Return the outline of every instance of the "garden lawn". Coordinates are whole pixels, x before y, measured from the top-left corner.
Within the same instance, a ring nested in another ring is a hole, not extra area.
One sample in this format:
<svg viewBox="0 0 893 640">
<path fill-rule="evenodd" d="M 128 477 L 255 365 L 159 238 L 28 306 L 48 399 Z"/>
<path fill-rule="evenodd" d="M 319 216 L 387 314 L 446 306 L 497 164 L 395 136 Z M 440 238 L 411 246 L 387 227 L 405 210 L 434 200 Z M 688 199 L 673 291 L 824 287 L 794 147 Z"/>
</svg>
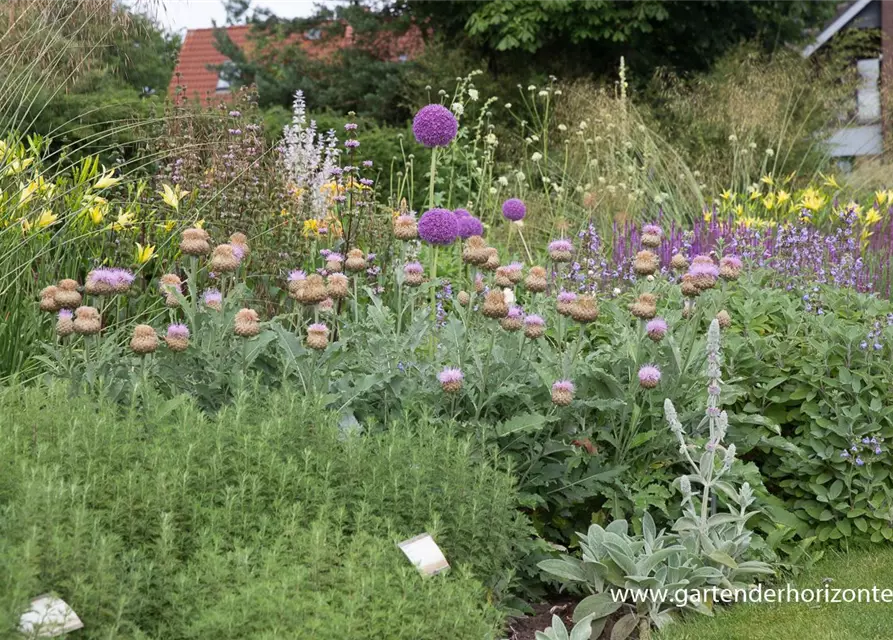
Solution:
<svg viewBox="0 0 893 640">
<path fill-rule="evenodd" d="M 662 640 L 767 640 L 791 639 L 814 640 L 887 640 L 893 637 L 893 604 L 877 603 L 821 604 L 745 604 L 729 607 L 711 618 L 689 616 L 684 623 L 674 625 L 658 638 Z M 871 588 L 876 585 L 879 590 L 893 589 L 893 547 L 876 548 L 866 551 L 856 551 L 827 558 L 792 582 L 799 588 L 823 588 L 823 579 L 831 578 L 830 587 L 842 589 Z"/>
</svg>

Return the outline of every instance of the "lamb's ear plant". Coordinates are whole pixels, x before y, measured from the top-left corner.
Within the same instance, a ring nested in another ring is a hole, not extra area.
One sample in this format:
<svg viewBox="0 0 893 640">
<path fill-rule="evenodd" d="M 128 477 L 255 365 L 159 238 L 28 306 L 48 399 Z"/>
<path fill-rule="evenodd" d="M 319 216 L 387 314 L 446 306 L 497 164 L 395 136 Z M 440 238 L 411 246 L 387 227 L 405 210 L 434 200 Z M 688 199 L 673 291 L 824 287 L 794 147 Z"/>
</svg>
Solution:
<svg viewBox="0 0 893 640">
<path fill-rule="evenodd" d="M 718 321 L 712 320 L 707 337 L 708 400 L 706 413 L 698 428 L 707 427 L 707 442 L 697 444 L 687 439 L 672 402 L 666 399 L 665 412 L 670 428 L 679 441 L 681 454 L 690 471 L 676 480 L 682 495 L 682 515 L 673 525 L 673 531 L 657 530 L 653 519 L 647 511 L 641 521 L 642 535 L 631 534 L 626 520 L 616 520 L 604 528 L 593 524 L 586 534 L 579 534 L 582 558 L 565 557 L 541 562 L 538 566 L 544 571 L 564 580 L 582 583 L 592 594 L 582 600 L 574 610 L 574 621 L 591 627 L 594 635 L 600 634 L 609 616 L 622 612 L 612 631 L 612 640 L 626 640 L 637 628 L 640 639 L 650 638 L 652 625 L 660 629 L 673 621 L 673 612 L 685 608 L 709 615 L 711 611 L 704 597 L 698 597 L 704 588 L 742 588 L 756 576 L 775 573 L 767 563 L 747 559 L 752 534 L 746 523 L 757 512 L 749 509 L 754 502 L 753 492 L 747 481 L 736 489 L 731 471 L 735 460 L 735 444 L 724 445 L 728 422 L 726 413 L 720 410 L 720 338 Z M 715 513 L 714 490 L 724 495 L 729 510 L 724 513 Z M 696 496 L 692 484 L 701 487 Z"/>
</svg>

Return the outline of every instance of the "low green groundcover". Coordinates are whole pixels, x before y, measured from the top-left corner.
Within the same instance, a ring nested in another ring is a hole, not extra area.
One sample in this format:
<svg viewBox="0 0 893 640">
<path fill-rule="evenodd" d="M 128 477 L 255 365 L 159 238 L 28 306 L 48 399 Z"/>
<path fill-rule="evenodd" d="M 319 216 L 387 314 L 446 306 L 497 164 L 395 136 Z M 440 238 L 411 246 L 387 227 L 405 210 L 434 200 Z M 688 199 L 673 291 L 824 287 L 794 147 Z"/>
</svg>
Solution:
<svg viewBox="0 0 893 640">
<path fill-rule="evenodd" d="M 52 591 L 68 602 L 84 621 L 83 638 L 384 638 L 405 640 L 497 637 L 503 617 L 490 603 L 491 585 L 504 584 L 519 548 L 527 537 L 527 526 L 515 508 L 517 499 L 511 477 L 475 455 L 466 442 L 449 435 L 447 427 L 395 424 L 385 433 L 367 435 L 345 434 L 332 416 L 298 398 L 282 396 L 237 405 L 211 419 L 184 400 L 176 399 L 143 416 L 68 396 L 62 388 L 12 389 L 0 393 L 0 638 L 14 637 L 16 623 L 31 597 Z M 454 568 L 449 574 L 423 579 L 394 543 L 426 530 L 434 535 Z"/>
<path fill-rule="evenodd" d="M 826 603 L 820 604 L 788 603 L 735 605 L 721 610 L 713 617 L 689 616 L 683 623 L 670 626 L 659 640 L 886 640 L 893 638 L 893 604 L 880 602 Z M 834 596 L 834 589 L 871 589 L 876 586 L 879 594 L 885 589 L 893 589 L 893 548 L 876 548 L 830 556 L 791 582 L 798 587 L 824 590 L 827 582 L 829 592 Z M 841 599 L 851 597 L 840 592 Z"/>
</svg>

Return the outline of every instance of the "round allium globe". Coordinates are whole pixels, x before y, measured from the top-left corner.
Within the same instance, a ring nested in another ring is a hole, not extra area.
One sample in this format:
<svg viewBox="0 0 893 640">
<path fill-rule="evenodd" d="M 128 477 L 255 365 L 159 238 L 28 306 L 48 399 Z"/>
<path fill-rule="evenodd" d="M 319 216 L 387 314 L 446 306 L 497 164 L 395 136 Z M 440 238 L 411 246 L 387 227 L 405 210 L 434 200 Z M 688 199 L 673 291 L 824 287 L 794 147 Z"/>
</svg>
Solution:
<svg viewBox="0 0 893 640">
<path fill-rule="evenodd" d="M 468 215 L 468 216 L 457 217 L 458 232 L 458 236 L 463 239 L 467 239 L 473 236 L 482 236 L 484 232 L 483 226 L 480 220 L 472 216 Z"/>
<path fill-rule="evenodd" d="M 504 201 L 502 208 L 503 216 L 507 219 L 514 222 L 522 220 L 526 214 L 526 207 L 523 201 L 517 198 L 512 198 Z"/>
<path fill-rule="evenodd" d="M 459 208 L 453 211 L 454 215 L 458 218 L 470 217 L 471 213 L 467 210 L 462 208 Z"/>
<path fill-rule="evenodd" d="M 654 365 L 646 365 L 641 367 L 638 373 L 639 382 L 641 386 L 648 389 L 652 389 L 656 387 L 661 378 L 661 371 Z"/>
<path fill-rule="evenodd" d="M 456 137 L 458 129 L 458 122 L 450 110 L 439 104 L 429 104 L 418 111 L 414 118 L 412 127 L 414 135 L 417 141 L 427 147 L 446 147 Z"/>
<path fill-rule="evenodd" d="M 418 225 L 418 232 L 420 237 L 425 241 L 434 245 L 448 245 L 454 242 L 458 235 L 459 231 L 459 226 L 456 218 L 451 211 L 446 209 L 436 208 L 424 213 L 419 220 Z"/>
</svg>

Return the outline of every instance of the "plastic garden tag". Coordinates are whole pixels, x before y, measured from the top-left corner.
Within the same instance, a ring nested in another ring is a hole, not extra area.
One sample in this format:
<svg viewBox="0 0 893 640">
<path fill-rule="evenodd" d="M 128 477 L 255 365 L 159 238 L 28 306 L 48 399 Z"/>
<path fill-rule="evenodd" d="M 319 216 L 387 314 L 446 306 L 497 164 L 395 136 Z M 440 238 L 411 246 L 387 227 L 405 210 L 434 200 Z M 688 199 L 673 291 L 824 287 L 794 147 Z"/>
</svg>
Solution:
<svg viewBox="0 0 893 640">
<path fill-rule="evenodd" d="M 31 601 L 31 609 L 20 617 L 19 631 L 33 638 L 54 637 L 83 628 L 83 623 L 69 605 L 62 600 L 49 595 L 41 595 Z"/>
<path fill-rule="evenodd" d="M 432 537 L 428 533 L 424 533 L 397 544 L 411 562 L 425 575 L 434 575 L 450 568 L 444 555 Z"/>
</svg>

